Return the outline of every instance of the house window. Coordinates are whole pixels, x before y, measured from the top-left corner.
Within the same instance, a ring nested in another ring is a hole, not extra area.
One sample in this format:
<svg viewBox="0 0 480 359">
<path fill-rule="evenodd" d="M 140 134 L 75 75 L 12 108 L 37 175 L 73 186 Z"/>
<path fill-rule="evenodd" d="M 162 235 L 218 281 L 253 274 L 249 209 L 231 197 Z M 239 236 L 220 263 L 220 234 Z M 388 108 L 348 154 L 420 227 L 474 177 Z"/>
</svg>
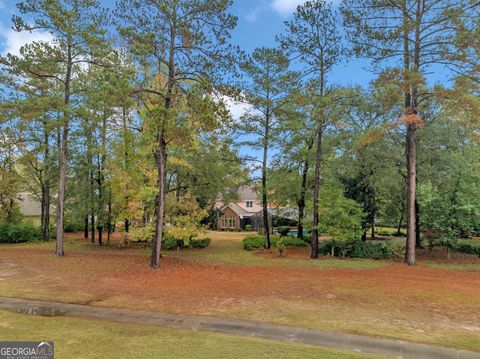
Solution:
<svg viewBox="0 0 480 359">
<path fill-rule="evenodd" d="M 234 217 L 225 217 L 225 216 L 221 218 L 221 228 L 236 228 L 236 218 Z"/>
<path fill-rule="evenodd" d="M 249 208 L 253 208 L 253 201 L 247 201 L 246 203 L 246 207 Z"/>
</svg>

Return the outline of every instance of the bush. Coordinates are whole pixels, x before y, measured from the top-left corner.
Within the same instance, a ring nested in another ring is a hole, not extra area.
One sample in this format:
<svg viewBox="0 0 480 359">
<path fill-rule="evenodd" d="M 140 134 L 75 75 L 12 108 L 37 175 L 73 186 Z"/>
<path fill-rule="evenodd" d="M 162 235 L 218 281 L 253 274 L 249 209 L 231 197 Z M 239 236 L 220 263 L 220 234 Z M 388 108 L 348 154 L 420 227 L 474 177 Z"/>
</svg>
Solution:
<svg viewBox="0 0 480 359">
<path fill-rule="evenodd" d="M 379 259 L 387 259 L 392 258 L 394 254 L 394 250 L 389 244 L 355 240 L 336 240 L 332 239 L 321 243 L 319 249 L 320 253 L 323 255 L 328 255 L 338 257 L 360 258 Z"/>
<path fill-rule="evenodd" d="M 84 230 L 84 224 L 70 221 L 66 221 L 64 225 L 64 231 L 67 233 L 72 233 L 79 232 Z"/>
<path fill-rule="evenodd" d="M 282 226 L 277 228 L 277 232 L 282 236 L 288 236 L 288 234 L 290 231 L 290 227 L 286 226 Z"/>
<path fill-rule="evenodd" d="M 304 241 L 295 237 L 284 237 L 277 241 L 275 245 L 278 246 L 280 242 L 280 244 L 286 247 L 305 247 L 308 245 Z"/>
<path fill-rule="evenodd" d="M 170 238 L 167 238 L 162 241 L 161 248 L 167 250 L 175 250 L 179 248 L 180 247 L 178 241 L 174 239 Z"/>
<path fill-rule="evenodd" d="M 144 227 L 135 227 L 130 230 L 129 236 L 129 240 L 133 242 L 145 242 L 152 241 L 155 234 L 155 229 L 153 224 L 148 224 Z"/>
<path fill-rule="evenodd" d="M 193 248 L 205 248 L 209 246 L 211 242 L 211 239 L 207 237 L 208 238 L 200 239 L 194 239 L 190 241 L 190 247 Z"/>
<path fill-rule="evenodd" d="M 20 223 L 18 224 L 8 223 L 0 223 L 0 242 L 5 243 L 18 243 L 30 241 L 35 240 L 39 240 L 41 237 L 41 233 L 40 229 L 36 227 L 31 223 Z"/>
<path fill-rule="evenodd" d="M 469 254 L 473 254 L 478 255 L 480 256 L 480 241 L 478 240 L 460 240 L 454 244 L 453 249 L 458 252 Z"/>
<path fill-rule="evenodd" d="M 242 242 L 243 248 L 246 250 L 253 250 L 263 248 L 264 244 L 265 237 L 262 235 L 252 235 L 244 238 Z M 277 242 L 281 241 L 285 247 L 300 246 L 306 246 L 307 244 L 301 240 L 294 237 L 281 237 L 277 235 L 270 235 L 271 246 L 276 246 Z"/>
<path fill-rule="evenodd" d="M 246 226 L 245 224 L 245 230 L 248 231 L 252 231 L 253 229 L 252 225 L 251 224 L 247 224 Z"/>
</svg>

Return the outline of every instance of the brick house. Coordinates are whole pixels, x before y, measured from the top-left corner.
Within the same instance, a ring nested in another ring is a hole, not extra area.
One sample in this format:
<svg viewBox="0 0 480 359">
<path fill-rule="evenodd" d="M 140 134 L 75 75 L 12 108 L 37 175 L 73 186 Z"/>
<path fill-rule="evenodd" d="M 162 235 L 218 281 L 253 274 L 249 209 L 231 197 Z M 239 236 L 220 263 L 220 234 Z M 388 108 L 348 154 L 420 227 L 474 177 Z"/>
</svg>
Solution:
<svg viewBox="0 0 480 359">
<path fill-rule="evenodd" d="M 255 188 L 251 186 L 241 185 L 236 188 L 237 198 L 235 202 L 226 203 L 219 201 L 216 202 L 215 209 L 219 210 L 219 216 L 217 220 L 217 230 L 244 230 L 246 225 L 251 224 L 251 217 L 262 211 L 262 203 L 260 197 L 259 197 Z"/>
</svg>

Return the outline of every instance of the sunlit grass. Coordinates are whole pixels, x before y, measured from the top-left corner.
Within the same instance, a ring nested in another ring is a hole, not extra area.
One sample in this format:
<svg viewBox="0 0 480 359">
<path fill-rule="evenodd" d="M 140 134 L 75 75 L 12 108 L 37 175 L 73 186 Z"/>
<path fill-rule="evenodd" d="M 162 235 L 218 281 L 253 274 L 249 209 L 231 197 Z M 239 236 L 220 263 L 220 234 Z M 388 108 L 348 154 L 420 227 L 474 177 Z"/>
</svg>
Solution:
<svg viewBox="0 0 480 359">
<path fill-rule="evenodd" d="M 0 337 L 5 341 L 54 341 L 55 347 L 55 357 L 62 358 L 101 359 L 134 358 L 194 358 L 198 359 L 223 358 L 290 358 L 357 359 L 381 358 L 378 356 L 354 353 L 303 345 L 259 339 L 247 338 L 221 334 L 167 329 L 138 325 L 61 317 L 53 318 L 36 317 L 9 313 L 0 311 Z"/>
</svg>

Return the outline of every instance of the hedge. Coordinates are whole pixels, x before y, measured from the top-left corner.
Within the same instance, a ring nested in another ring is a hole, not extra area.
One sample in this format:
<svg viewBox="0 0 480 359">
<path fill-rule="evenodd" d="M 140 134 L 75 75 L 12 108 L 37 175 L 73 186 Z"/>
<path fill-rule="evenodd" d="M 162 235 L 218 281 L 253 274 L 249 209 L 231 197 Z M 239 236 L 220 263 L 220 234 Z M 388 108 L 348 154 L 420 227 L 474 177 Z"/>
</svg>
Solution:
<svg viewBox="0 0 480 359">
<path fill-rule="evenodd" d="M 338 257 L 358 258 L 379 259 L 388 259 L 393 257 L 394 251 L 390 244 L 384 243 L 385 242 L 377 243 L 368 241 L 352 240 L 331 240 L 321 242 L 319 246 L 319 250 L 322 255 L 328 255 Z"/>
<path fill-rule="evenodd" d="M 276 246 L 277 242 L 281 242 L 283 246 L 288 247 L 302 247 L 307 246 L 307 243 L 298 238 L 292 237 L 282 237 L 278 235 L 270 235 L 270 241 L 272 246 Z M 244 238 L 242 242 L 242 245 L 245 250 L 253 250 L 265 247 L 264 246 L 265 237 L 262 235 L 252 235 Z"/>
<path fill-rule="evenodd" d="M 39 240 L 41 237 L 41 232 L 39 228 L 30 223 L 23 223 L 15 224 L 3 222 L 4 223 L 0 223 L 0 243 L 18 243 L 30 241 L 35 240 Z"/>
</svg>

